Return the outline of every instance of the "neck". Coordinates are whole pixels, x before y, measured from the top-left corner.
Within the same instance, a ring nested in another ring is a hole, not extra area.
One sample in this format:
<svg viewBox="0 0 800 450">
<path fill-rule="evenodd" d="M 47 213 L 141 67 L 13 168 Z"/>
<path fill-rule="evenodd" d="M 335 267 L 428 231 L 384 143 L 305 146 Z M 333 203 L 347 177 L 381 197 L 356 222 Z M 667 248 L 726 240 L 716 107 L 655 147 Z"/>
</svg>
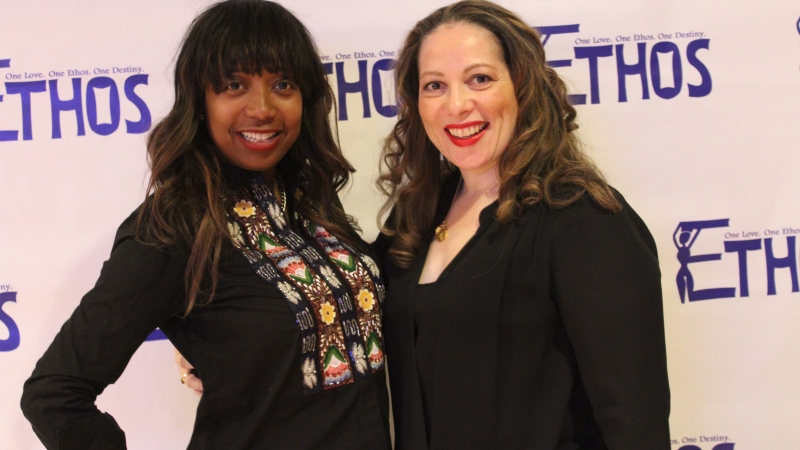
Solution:
<svg viewBox="0 0 800 450">
<path fill-rule="evenodd" d="M 463 182 L 463 193 L 468 195 L 471 194 L 481 194 L 494 187 L 499 184 L 499 178 L 497 175 L 497 170 L 496 166 L 489 169 L 478 172 L 474 171 L 461 171 L 461 174 Z"/>
<path fill-rule="evenodd" d="M 275 182 L 275 171 L 276 171 L 275 167 L 271 167 L 262 171 L 262 174 L 267 184 L 267 185 L 272 186 Z"/>
</svg>

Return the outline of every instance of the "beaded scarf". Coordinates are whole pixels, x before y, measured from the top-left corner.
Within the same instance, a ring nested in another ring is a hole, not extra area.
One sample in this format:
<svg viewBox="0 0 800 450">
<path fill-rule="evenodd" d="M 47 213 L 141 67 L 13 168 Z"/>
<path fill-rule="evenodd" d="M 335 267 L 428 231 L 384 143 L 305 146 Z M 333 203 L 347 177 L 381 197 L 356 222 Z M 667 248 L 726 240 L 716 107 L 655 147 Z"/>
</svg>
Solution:
<svg viewBox="0 0 800 450">
<path fill-rule="evenodd" d="M 235 244 L 248 260 L 257 274 L 278 289 L 284 296 L 295 317 L 301 333 L 301 369 L 304 392 L 308 394 L 341 386 L 383 370 L 384 364 L 383 339 L 380 325 L 385 289 L 378 267 L 373 259 L 357 251 L 319 226 L 296 214 L 297 223 L 302 225 L 305 239 L 288 225 L 280 203 L 260 174 L 250 179 L 247 187 L 243 187 L 233 196 L 226 198 L 229 230 Z"/>
</svg>

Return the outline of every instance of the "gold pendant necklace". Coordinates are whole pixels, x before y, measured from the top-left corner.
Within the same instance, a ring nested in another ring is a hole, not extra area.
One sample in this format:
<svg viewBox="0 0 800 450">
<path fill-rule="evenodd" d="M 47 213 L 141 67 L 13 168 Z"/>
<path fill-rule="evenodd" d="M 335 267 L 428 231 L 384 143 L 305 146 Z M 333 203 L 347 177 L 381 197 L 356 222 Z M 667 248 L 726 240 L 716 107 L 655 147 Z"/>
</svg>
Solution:
<svg viewBox="0 0 800 450">
<path fill-rule="evenodd" d="M 438 241 L 443 241 L 446 239 L 448 232 L 446 224 L 446 221 L 443 221 L 435 230 L 435 235 Z"/>
<path fill-rule="evenodd" d="M 445 218 L 434 231 L 436 239 L 440 242 L 444 241 L 448 235 L 447 219 L 449 216 L 449 210 L 448 214 Z M 482 193 L 468 206 L 460 216 L 452 222 L 456 222 L 462 217 L 484 196 L 499 186 L 499 183 L 498 183 Z M 451 210 L 463 182 L 463 178 L 459 180 L 459 186 L 451 203 Z"/>
</svg>

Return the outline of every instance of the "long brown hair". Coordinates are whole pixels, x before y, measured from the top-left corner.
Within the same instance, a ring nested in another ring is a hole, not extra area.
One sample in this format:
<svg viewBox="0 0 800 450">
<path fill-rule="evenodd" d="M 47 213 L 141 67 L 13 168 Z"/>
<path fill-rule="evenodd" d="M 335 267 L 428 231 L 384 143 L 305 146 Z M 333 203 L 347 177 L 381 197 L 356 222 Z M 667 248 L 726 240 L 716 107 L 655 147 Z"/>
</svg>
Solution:
<svg viewBox="0 0 800 450">
<path fill-rule="evenodd" d="M 185 277 L 187 315 L 201 296 L 211 301 L 217 284 L 223 242 L 230 239 L 222 196 L 235 188 L 204 123 L 205 93 L 208 85 L 220 92 L 225 81 L 236 71 L 254 74 L 263 72 L 282 73 L 297 84 L 302 95 L 302 123 L 299 138 L 277 166 L 285 177 L 300 177 L 302 194 L 296 208 L 299 213 L 348 242 L 354 243 L 355 223 L 336 202 L 336 194 L 348 181 L 353 169 L 343 156 L 334 136 L 329 116 L 335 101 L 312 38 L 300 21 L 279 4 L 261 0 L 230 0 L 213 5 L 196 17 L 185 35 L 175 66 L 174 104 L 167 116 L 152 129 L 147 145 L 151 176 L 148 188 L 152 195 L 141 208 L 135 228 L 137 238 L 144 242 L 162 247 L 178 245 L 185 246 L 189 254 Z"/>
<path fill-rule="evenodd" d="M 541 201 L 551 207 L 563 208 L 587 193 L 600 207 L 617 212 L 622 208 L 602 175 L 584 153 L 576 134 L 576 110 L 568 103 L 566 86 L 553 69 L 547 66 L 543 46 L 537 32 L 507 9 L 488 1 L 466 0 L 441 8 L 417 23 L 408 35 L 399 54 L 395 74 L 399 109 L 398 120 L 383 146 L 381 174 L 377 186 L 388 198 L 382 212 L 394 207 L 392 219 L 381 231 L 394 237 L 388 254 L 399 267 L 408 267 L 431 231 L 438 200 L 438 194 L 444 181 L 456 168 L 440 158 L 439 153 L 426 134 L 418 108 L 419 82 L 418 57 L 424 39 L 437 28 L 445 24 L 468 23 L 484 28 L 493 34 L 500 46 L 514 86 L 519 109 L 514 135 L 499 160 L 498 171 L 500 179 L 498 218 L 501 222 L 509 222 L 524 210 Z"/>
</svg>

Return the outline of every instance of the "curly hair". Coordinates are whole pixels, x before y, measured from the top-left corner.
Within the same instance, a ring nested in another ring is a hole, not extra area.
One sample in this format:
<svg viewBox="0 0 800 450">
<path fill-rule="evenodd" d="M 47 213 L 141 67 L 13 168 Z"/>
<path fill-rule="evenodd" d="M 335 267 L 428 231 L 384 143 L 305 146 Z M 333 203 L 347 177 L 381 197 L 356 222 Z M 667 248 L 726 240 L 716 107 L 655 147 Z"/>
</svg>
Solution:
<svg viewBox="0 0 800 450">
<path fill-rule="evenodd" d="M 440 190 L 445 179 L 458 168 L 441 159 L 438 152 L 426 133 L 419 112 L 419 53 L 425 38 L 440 26 L 461 23 L 474 24 L 492 33 L 500 46 L 515 89 L 518 111 L 514 135 L 497 163 L 500 184 L 497 217 L 501 222 L 511 221 L 523 211 L 541 201 L 552 208 L 564 208 L 587 193 L 599 206 L 611 211 L 619 211 L 621 206 L 603 176 L 585 154 L 574 131 L 578 128 L 575 109 L 568 103 L 566 86 L 554 70 L 546 64 L 544 48 L 536 31 L 507 9 L 488 1 L 466 0 L 439 9 L 417 23 L 408 35 L 399 53 L 395 74 L 398 104 L 398 121 L 383 145 L 380 176 L 376 185 L 388 197 L 381 214 L 393 208 L 392 218 L 382 227 L 382 232 L 393 237 L 389 255 L 397 266 L 408 267 L 431 233 L 439 195 L 430 195 Z"/>
<path fill-rule="evenodd" d="M 299 177 L 301 193 L 296 209 L 300 214 L 348 242 L 353 243 L 357 226 L 353 218 L 346 215 L 335 195 L 348 181 L 353 169 L 342 154 L 329 119 L 334 103 L 334 97 L 310 34 L 299 20 L 279 4 L 261 0 L 229 0 L 213 5 L 197 16 L 186 33 L 176 60 L 174 86 L 175 100 L 170 112 L 153 129 L 148 139 L 147 150 L 151 174 L 148 189 L 152 194 L 140 210 L 135 227 L 135 234 L 140 241 L 162 247 L 178 245 L 185 247 L 189 253 L 185 277 L 187 315 L 202 296 L 211 301 L 217 285 L 222 245 L 229 237 L 223 196 L 236 188 L 226 174 L 225 165 L 202 119 L 205 109 L 205 93 L 208 87 L 221 92 L 225 80 L 238 71 L 256 75 L 264 71 L 283 74 L 297 84 L 302 96 L 302 122 L 298 139 L 277 166 L 285 177 Z"/>
</svg>

